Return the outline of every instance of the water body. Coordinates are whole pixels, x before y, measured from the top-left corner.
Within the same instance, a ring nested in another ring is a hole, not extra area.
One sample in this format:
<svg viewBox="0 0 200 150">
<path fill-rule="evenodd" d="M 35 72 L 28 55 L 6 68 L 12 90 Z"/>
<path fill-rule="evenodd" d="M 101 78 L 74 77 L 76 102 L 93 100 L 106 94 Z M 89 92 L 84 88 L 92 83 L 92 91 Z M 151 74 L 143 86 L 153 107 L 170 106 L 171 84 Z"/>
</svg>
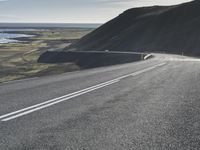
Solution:
<svg viewBox="0 0 200 150">
<path fill-rule="evenodd" d="M 16 40 L 16 38 L 31 37 L 35 36 L 33 35 L 20 34 L 6 33 L 0 33 L 0 44 L 11 43 L 16 43 L 20 41 Z"/>
<path fill-rule="evenodd" d="M 8 32 L 21 31 L 32 31 L 40 29 L 55 28 L 90 28 L 97 28 L 102 24 L 85 24 L 67 23 L 0 23 L 0 44 L 10 43 L 14 43 L 19 42 L 16 38 L 32 37 L 33 35 L 20 34 L 16 34 L 10 33 Z"/>
</svg>

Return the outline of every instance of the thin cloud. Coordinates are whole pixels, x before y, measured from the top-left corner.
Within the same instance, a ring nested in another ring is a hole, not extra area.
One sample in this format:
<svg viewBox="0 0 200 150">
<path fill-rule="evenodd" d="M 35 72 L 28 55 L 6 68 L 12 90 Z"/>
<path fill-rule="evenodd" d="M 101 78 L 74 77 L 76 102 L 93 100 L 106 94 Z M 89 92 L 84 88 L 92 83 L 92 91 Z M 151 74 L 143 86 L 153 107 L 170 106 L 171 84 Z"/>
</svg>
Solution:
<svg viewBox="0 0 200 150">
<path fill-rule="evenodd" d="M 0 15 L 0 19 L 22 19 L 22 18 L 17 16 L 11 15 Z"/>
</svg>

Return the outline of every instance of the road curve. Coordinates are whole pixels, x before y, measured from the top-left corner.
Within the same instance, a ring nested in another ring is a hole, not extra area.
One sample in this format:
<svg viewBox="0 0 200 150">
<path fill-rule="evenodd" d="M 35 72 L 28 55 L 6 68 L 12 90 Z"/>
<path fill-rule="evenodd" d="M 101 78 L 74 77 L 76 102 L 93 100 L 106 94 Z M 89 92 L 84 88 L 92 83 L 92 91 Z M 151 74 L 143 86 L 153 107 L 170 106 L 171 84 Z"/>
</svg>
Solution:
<svg viewBox="0 0 200 150">
<path fill-rule="evenodd" d="M 200 63 L 199 59 L 182 56 L 162 54 L 152 54 L 156 56 L 149 60 L 121 65 L 92 69 L 70 73 L 45 77 L 29 79 L 1 84 L 0 87 L 0 149 L 5 150 L 19 150 L 26 149 L 31 150 L 68 149 L 81 150 L 85 149 L 89 150 L 104 149 L 114 150 L 119 149 L 135 149 L 139 150 L 150 149 L 179 149 L 183 150 L 194 149 L 200 149 L 200 144 L 199 140 L 200 134 L 200 100 Z"/>
</svg>

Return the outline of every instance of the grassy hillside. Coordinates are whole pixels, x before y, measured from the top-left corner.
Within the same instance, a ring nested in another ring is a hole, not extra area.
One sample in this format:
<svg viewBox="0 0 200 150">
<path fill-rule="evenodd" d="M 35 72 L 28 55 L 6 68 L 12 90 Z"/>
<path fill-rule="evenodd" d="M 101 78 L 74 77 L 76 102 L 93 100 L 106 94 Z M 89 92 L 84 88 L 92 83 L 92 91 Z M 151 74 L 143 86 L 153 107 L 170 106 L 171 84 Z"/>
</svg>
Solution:
<svg viewBox="0 0 200 150">
<path fill-rule="evenodd" d="M 183 53 L 187 55 L 196 55 L 200 56 L 200 15 L 200 1 L 196 0 L 191 2 L 174 6 L 159 6 L 139 8 L 134 8 L 126 11 L 120 15 L 84 37 L 76 43 L 66 48 L 65 50 L 73 49 L 74 50 L 88 50 L 86 51 L 98 50 L 103 51 L 101 50 L 122 51 L 159 51 L 171 53 L 175 53 L 179 54 Z"/>
<path fill-rule="evenodd" d="M 48 50 L 60 50 L 64 48 L 71 43 L 76 41 L 85 35 L 89 33 L 93 29 L 67 29 L 63 28 L 61 29 L 58 28 L 54 29 L 47 29 L 43 30 L 26 31 L 22 32 L 22 31 L 16 33 L 32 34 L 37 36 L 30 38 L 26 38 L 20 39 L 24 42 L 16 43 L 0 44 L 0 83 L 3 82 L 30 77 L 34 77 L 48 75 L 55 74 L 72 71 L 80 69 L 79 67 L 73 63 L 51 64 L 44 64 L 36 62 L 41 54 Z"/>
</svg>

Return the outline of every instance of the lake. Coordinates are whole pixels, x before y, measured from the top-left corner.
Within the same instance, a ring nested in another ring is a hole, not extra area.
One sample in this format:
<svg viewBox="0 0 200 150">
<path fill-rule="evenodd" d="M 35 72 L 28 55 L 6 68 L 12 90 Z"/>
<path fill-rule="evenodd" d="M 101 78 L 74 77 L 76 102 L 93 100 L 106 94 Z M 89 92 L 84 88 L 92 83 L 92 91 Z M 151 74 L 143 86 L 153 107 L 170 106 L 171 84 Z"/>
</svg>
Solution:
<svg viewBox="0 0 200 150">
<path fill-rule="evenodd" d="M 33 35 L 20 34 L 6 33 L 0 33 L 0 44 L 11 43 L 15 43 L 19 42 L 16 38 L 31 37 L 35 36 Z"/>
<path fill-rule="evenodd" d="M 85 24 L 67 23 L 0 23 L 0 44 L 10 43 L 14 43 L 19 42 L 16 38 L 31 37 L 34 35 L 18 34 L 9 33 L 7 32 L 24 31 L 30 31 L 46 29 L 57 28 L 93 28 L 97 28 L 102 24 Z"/>
</svg>

